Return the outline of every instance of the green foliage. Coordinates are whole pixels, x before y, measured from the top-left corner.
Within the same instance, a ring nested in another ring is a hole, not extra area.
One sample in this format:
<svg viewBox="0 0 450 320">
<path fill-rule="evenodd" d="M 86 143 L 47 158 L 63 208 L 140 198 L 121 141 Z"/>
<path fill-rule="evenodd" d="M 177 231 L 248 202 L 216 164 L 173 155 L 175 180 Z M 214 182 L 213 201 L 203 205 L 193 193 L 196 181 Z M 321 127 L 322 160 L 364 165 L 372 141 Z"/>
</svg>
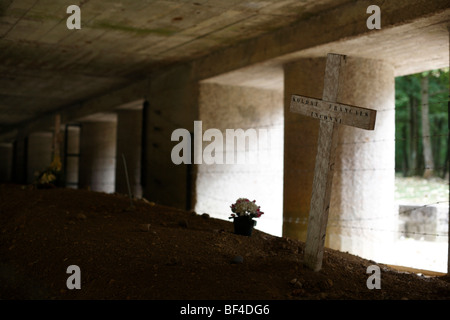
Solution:
<svg viewBox="0 0 450 320">
<path fill-rule="evenodd" d="M 429 112 L 430 132 L 434 163 L 435 174 L 443 175 L 447 172 L 448 135 L 449 131 L 448 124 L 448 109 L 447 104 L 449 92 L 449 69 L 445 68 L 396 78 L 395 81 L 396 91 L 395 95 L 396 113 L 396 172 L 403 172 L 404 176 L 421 175 L 424 170 L 422 147 L 421 112 L 421 79 L 424 75 L 429 77 L 429 85 L 428 89 L 429 97 Z M 413 155 L 415 149 L 418 153 Z"/>
</svg>

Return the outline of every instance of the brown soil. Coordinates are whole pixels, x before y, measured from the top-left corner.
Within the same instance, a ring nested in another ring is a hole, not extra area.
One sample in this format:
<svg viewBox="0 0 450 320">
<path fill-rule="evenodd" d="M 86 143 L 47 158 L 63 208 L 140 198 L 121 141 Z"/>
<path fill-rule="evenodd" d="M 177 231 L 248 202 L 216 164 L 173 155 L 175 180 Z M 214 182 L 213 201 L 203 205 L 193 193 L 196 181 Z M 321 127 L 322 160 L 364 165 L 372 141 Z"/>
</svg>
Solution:
<svg viewBox="0 0 450 320">
<path fill-rule="evenodd" d="M 304 243 L 287 238 L 277 237 L 255 230 L 251 238 L 234 234 L 232 223 L 197 214 L 155 204 L 145 200 L 135 200 L 132 209 L 128 198 L 122 195 L 112 195 L 81 190 L 61 189 L 36 189 L 31 186 L 0 185 L 0 299 L 168 299 L 172 300 L 221 299 L 245 300 L 300 299 L 450 299 L 450 282 L 448 276 L 426 277 L 411 273 L 399 272 L 381 264 L 381 289 L 367 289 L 366 282 L 370 274 L 366 273 L 367 267 L 376 263 L 352 255 L 327 249 L 324 255 L 323 269 L 319 272 L 310 271 L 302 265 Z M 81 268 L 81 290 L 69 290 L 66 285 L 69 275 L 66 268 L 75 264 Z M 242 263 L 233 263 L 236 256 L 244 258 Z"/>
</svg>

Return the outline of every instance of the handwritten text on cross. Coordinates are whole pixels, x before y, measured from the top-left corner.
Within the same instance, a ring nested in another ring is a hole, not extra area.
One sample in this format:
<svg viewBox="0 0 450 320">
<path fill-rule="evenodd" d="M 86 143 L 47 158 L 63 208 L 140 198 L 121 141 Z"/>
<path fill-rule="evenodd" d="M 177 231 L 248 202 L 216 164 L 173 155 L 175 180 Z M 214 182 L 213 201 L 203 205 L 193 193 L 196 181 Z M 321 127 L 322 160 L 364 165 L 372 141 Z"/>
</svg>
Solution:
<svg viewBox="0 0 450 320">
<path fill-rule="evenodd" d="M 290 106 L 290 110 L 293 112 L 319 119 L 325 121 L 334 122 L 338 124 L 347 125 L 373 131 L 375 124 L 376 114 L 375 110 L 337 103 L 333 103 L 305 96 L 293 95 Z"/>
</svg>

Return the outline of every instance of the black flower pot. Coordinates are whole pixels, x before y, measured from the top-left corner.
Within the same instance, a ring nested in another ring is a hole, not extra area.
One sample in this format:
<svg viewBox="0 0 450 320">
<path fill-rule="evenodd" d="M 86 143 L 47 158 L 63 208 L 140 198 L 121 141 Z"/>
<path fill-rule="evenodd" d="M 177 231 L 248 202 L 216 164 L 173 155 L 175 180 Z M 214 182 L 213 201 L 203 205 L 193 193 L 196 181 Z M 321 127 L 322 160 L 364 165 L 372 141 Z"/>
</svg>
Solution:
<svg viewBox="0 0 450 320">
<path fill-rule="evenodd" d="M 245 216 L 241 216 L 239 217 L 235 217 L 233 222 L 234 226 L 234 233 L 239 235 L 250 236 L 251 236 L 253 229 L 253 228 L 256 224 L 256 220 L 255 222 L 251 217 Z"/>
</svg>

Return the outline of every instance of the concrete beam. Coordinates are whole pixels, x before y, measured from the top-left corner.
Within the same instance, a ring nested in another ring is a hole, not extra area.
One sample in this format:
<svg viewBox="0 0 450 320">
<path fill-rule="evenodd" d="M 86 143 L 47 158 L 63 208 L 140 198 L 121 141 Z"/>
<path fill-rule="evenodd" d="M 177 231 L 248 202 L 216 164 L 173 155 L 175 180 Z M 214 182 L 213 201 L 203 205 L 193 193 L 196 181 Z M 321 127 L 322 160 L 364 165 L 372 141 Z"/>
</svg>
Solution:
<svg viewBox="0 0 450 320">
<path fill-rule="evenodd" d="M 82 119 L 96 113 L 106 113 L 125 104 L 132 103 L 143 98 L 145 96 L 149 81 L 146 79 L 131 84 L 125 87 L 85 101 L 74 105 L 63 107 L 54 112 L 49 113 L 23 124 L 20 129 L 13 130 L 2 133 L 0 133 L 0 141 L 11 141 L 18 137 L 23 137 L 33 132 L 41 130 L 49 130 L 54 124 L 54 116 L 59 113 L 61 116 L 61 123 L 65 124 Z"/>
<path fill-rule="evenodd" d="M 444 58 L 440 58 L 448 65 L 448 37 L 445 29 L 449 22 L 450 11 L 447 0 L 437 0 L 432 2 L 416 0 L 410 1 L 392 1 L 381 5 L 378 1 L 366 0 L 357 2 L 351 1 L 327 10 L 314 13 L 288 26 L 263 35 L 214 52 L 194 61 L 195 73 L 199 79 L 204 79 L 259 63 L 265 62 L 271 59 L 282 59 L 284 64 L 296 60 L 307 49 L 312 50 L 317 47 L 327 48 L 318 54 L 323 56 L 323 51 L 334 49 L 333 45 L 340 42 L 348 45 L 339 47 L 340 53 L 346 54 L 348 50 L 357 56 L 360 49 L 373 53 L 364 58 L 381 59 L 379 50 L 372 51 L 373 48 L 382 47 L 384 51 L 384 56 L 393 59 L 404 59 L 403 55 L 398 56 L 399 51 L 408 53 L 411 59 L 411 50 L 405 46 L 413 44 L 417 49 L 424 47 L 430 54 L 430 48 L 425 41 L 427 36 L 433 37 L 433 42 L 438 41 L 437 48 L 444 49 Z M 378 3 L 382 8 L 382 29 L 373 31 L 367 28 L 366 21 L 369 16 L 366 12 L 367 7 Z M 408 36 L 407 31 L 415 32 L 423 42 L 418 44 L 415 38 Z M 362 37 L 366 40 L 358 43 L 346 41 L 357 41 Z M 430 59 L 428 54 L 424 54 L 422 60 Z M 385 41 L 390 46 L 382 46 Z M 427 33 L 426 25 L 431 27 Z M 404 74 L 408 72 L 397 72 Z"/>
</svg>

